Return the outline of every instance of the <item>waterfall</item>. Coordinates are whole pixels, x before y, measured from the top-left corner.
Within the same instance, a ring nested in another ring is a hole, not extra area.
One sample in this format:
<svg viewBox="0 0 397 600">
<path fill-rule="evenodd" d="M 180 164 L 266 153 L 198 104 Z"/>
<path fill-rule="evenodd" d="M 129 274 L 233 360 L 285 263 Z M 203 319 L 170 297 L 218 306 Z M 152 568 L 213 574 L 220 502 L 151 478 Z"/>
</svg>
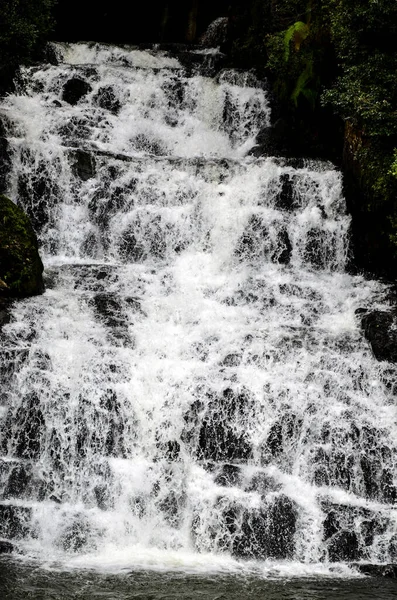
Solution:
<svg viewBox="0 0 397 600">
<path fill-rule="evenodd" d="M 394 391 L 396 372 L 392 364 L 377 362 L 361 332 L 355 310 L 387 303 L 385 286 L 347 273 L 350 222 L 342 192 L 341 174 L 329 163 L 249 156 L 259 130 L 271 122 L 267 88 L 250 73 L 221 68 L 215 51 L 167 53 L 155 47 L 147 50 L 83 43 L 56 45 L 58 63 L 20 68 L 15 92 L 1 100 L 0 113 L 6 128 L 12 159 L 8 194 L 29 214 L 39 238 L 46 279 L 45 295 L 14 302 L 10 321 L 1 331 L 0 539 L 10 540 L 19 556 L 76 565 L 121 563 L 133 567 L 227 569 L 272 566 L 301 573 L 335 563 L 390 562 L 397 560 L 397 430 Z"/>
</svg>

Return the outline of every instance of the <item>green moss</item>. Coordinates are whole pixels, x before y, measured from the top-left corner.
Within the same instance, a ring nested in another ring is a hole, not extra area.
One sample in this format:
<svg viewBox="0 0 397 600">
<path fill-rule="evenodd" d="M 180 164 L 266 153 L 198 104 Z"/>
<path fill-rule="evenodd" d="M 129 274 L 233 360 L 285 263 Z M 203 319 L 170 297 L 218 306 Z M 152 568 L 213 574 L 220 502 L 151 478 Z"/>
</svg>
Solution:
<svg viewBox="0 0 397 600">
<path fill-rule="evenodd" d="M 42 276 L 43 266 L 38 251 L 37 239 L 28 218 L 23 211 L 5 196 L 0 195 L 0 274 L 1 288 L 3 295 L 22 297 L 43 293 L 43 283 Z"/>
</svg>

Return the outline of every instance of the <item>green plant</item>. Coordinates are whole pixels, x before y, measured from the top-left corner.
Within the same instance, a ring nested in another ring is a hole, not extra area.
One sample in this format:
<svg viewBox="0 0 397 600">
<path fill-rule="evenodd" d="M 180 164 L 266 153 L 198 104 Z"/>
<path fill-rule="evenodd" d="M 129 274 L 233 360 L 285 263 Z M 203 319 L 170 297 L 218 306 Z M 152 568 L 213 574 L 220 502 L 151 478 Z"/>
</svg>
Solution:
<svg viewBox="0 0 397 600">
<path fill-rule="evenodd" d="M 17 64 L 21 61 L 25 61 L 32 58 L 37 47 L 44 42 L 49 33 L 53 27 L 54 23 L 51 12 L 56 0 L 1 0 L 0 7 L 0 65 L 8 63 Z"/>
</svg>

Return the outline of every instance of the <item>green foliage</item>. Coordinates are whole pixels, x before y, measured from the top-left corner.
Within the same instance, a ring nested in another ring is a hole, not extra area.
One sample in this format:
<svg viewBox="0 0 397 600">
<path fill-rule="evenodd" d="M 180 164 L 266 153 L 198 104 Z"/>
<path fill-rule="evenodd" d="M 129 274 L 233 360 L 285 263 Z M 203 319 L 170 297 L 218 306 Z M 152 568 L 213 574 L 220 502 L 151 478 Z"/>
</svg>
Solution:
<svg viewBox="0 0 397 600">
<path fill-rule="evenodd" d="M 323 10 L 328 20 L 331 37 L 340 66 L 340 73 L 333 85 L 323 96 L 324 103 L 330 103 L 343 119 L 348 119 L 358 125 L 370 136 L 392 136 L 397 134 L 397 79 L 395 75 L 397 68 L 397 55 L 395 43 L 397 32 L 397 3 L 389 0 L 323 0 Z"/>
<path fill-rule="evenodd" d="M 286 30 L 284 36 L 284 52 L 285 60 L 288 61 L 290 56 L 290 46 L 292 40 L 294 44 L 294 49 L 296 52 L 299 51 L 302 41 L 308 37 L 310 30 L 309 25 L 301 21 L 297 21 Z"/>
<path fill-rule="evenodd" d="M 11 64 L 17 64 L 22 61 L 27 61 L 33 58 L 35 50 L 45 41 L 54 24 L 51 12 L 56 0 L 1 0 L 0 5 L 0 65 Z"/>
<path fill-rule="evenodd" d="M 318 99 L 321 82 L 320 75 L 324 58 L 323 39 L 323 24 L 321 18 L 313 18 L 313 2 L 309 2 L 306 6 L 306 22 L 299 20 L 292 23 L 287 29 L 267 36 L 266 45 L 268 56 L 267 67 L 275 74 L 275 85 L 276 91 L 281 92 L 280 96 L 291 101 L 296 108 L 302 98 L 307 104 L 314 111 Z"/>
<path fill-rule="evenodd" d="M 394 149 L 394 153 L 393 158 L 391 165 L 391 166 L 388 172 L 389 174 L 397 179 L 397 149 Z"/>
</svg>

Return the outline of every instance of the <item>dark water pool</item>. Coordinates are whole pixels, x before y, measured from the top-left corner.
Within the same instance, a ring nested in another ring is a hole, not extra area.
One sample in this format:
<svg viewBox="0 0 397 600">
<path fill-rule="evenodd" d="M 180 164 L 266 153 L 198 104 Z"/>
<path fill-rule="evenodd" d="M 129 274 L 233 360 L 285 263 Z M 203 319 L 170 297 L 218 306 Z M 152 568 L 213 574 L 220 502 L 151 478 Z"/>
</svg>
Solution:
<svg viewBox="0 0 397 600">
<path fill-rule="evenodd" d="M 397 582 L 393 580 L 371 578 L 349 579 L 340 579 L 320 578 L 267 580 L 250 577 L 189 575 L 184 574 L 147 572 L 142 571 L 119 574 L 105 574 L 89 571 L 61 572 L 16 562 L 11 559 L 1 559 L 0 564 L 0 600 L 125 600 L 129 599 L 150 600 L 276 600 L 357 600 L 361 599 L 386 600 L 397 600 Z"/>
</svg>

